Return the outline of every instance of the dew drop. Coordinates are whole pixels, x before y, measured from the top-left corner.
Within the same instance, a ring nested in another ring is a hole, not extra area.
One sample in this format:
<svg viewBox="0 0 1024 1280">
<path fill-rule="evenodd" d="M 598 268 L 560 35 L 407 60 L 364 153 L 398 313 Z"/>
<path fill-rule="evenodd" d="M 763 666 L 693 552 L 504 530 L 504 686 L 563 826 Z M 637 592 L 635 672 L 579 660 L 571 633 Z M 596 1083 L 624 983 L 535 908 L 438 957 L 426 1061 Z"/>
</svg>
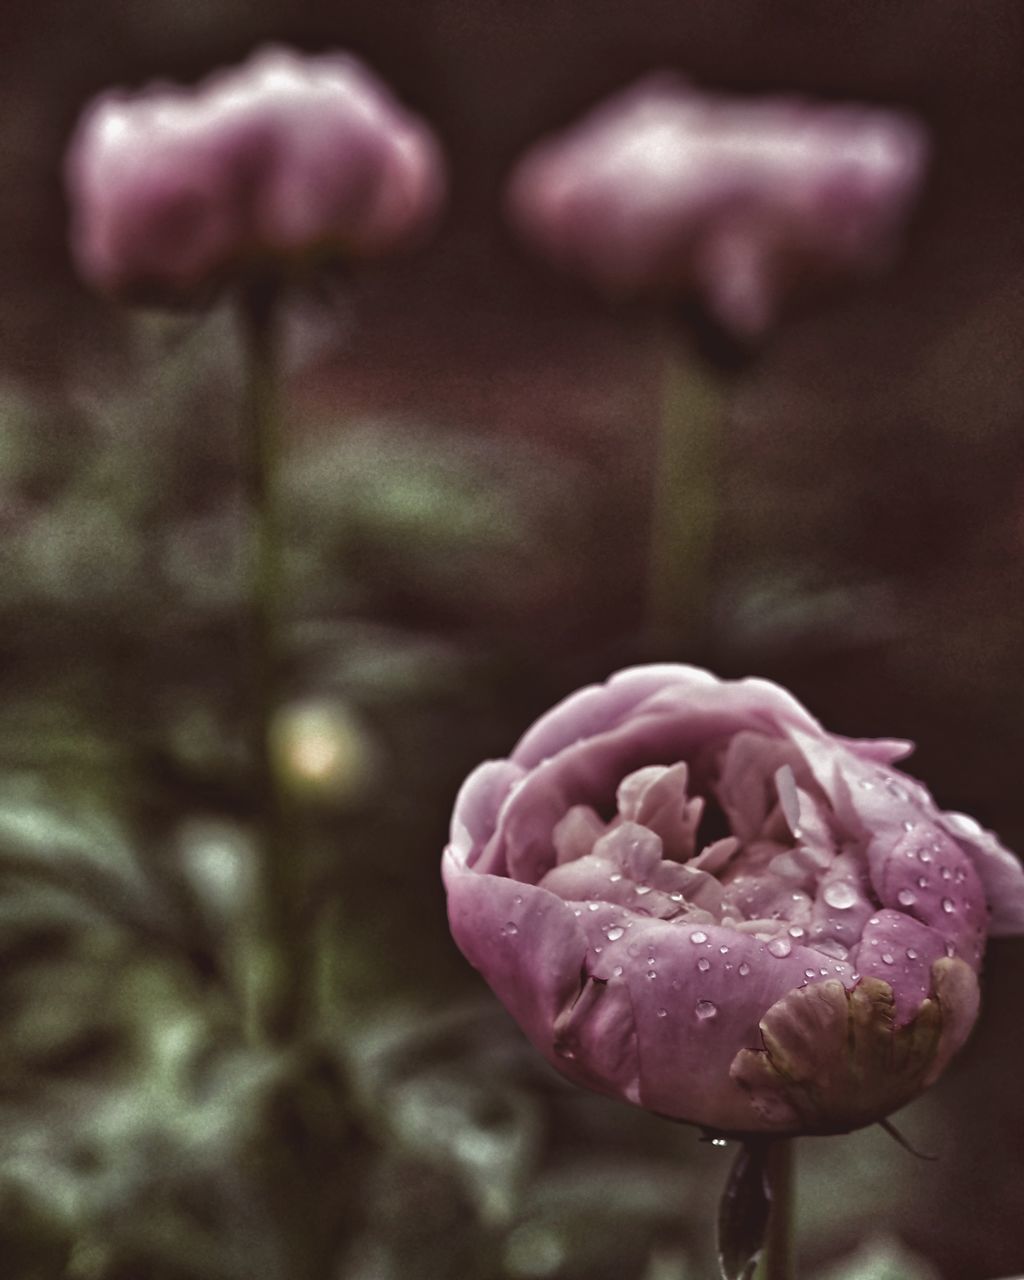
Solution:
<svg viewBox="0 0 1024 1280">
<path fill-rule="evenodd" d="M 887 952 L 882 954 L 881 958 L 883 963 L 887 965 L 892 965 L 894 962 L 894 956 L 890 953 Z"/>
<path fill-rule="evenodd" d="M 727 1139 L 720 1137 L 711 1138 L 711 1145 L 715 1147 L 723 1148 L 727 1146 Z"/>
<path fill-rule="evenodd" d="M 830 884 L 824 889 L 823 898 L 827 905 L 838 910 L 846 910 L 853 906 L 857 900 L 856 890 L 848 883 L 839 881 Z"/>
<path fill-rule="evenodd" d="M 744 961 L 738 967 L 737 971 L 739 975 L 744 977 L 748 975 L 750 971 L 750 964 Z"/>
<path fill-rule="evenodd" d="M 913 821 L 908 819 L 904 821 L 902 825 L 905 832 L 909 833 L 913 831 L 915 824 Z"/>
<path fill-rule="evenodd" d="M 621 977 L 624 971 L 622 965 L 618 965 L 614 967 L 612 972 L 614 977 Z"/>
<path fill-rule="evenodd" d="M 910 960 L 916 960 L 919 954 L 917 950 L 913 948 L 907 948 L 905 953 L 907 958 Z"/>
<path fill-rule="evenodd" d="M 613 873 L 609 875 L 609 881 L 612 883 L 617 883 L 621 881 L 623 877 L 621 873 Z"/>
<path fill-rule="evenodd" d="M 816 970 L 812 968 L 809 968 L 804 971 L 805 973 L 805 977 L 810 978 L 816 976 Z"/>
<path fill-rule="evenodd" d="M 656 1016 L 659 1018 L 665 1018 L 667 1015 L 667 1010 L 664 1008 L 658 1008 L 656 1011 Z"/>
<path fill-rule="evenodd" d="M 722 945 L 719 949 L 720 954 L 725 955 L 729 953 L 729 947 L 726 945 Z"/>
<path fill-rule="evenodd" d="M 620 939 L 624 934 L 624 929 L 619 926 L 613 926 L 606 929 L 606 935 L 609 942 L 614 942 Z"/>
<path fill-rule="evenodd" d="M 697 1002 L 695 1009 L 696 1016 L 703 1021 L 715 1017 L 718 1011 L 717 1007 L 712 1001 L 702 1000 Z"/>
<path fill-rule="evenodd" d="M 503 936 L 514 936 L 518 934 L 518 927 L 514 922 L 508 921 L 503 927 L 501 931 Z"/>
<path fill-rule="evenodd" d="M 648 971 L 647 975 L 646 975 L 649 980 L 653 980 L 657 978 L 657 973 L 654 969 Z"/>
<path fill-rule="evenodd" d="M 581 907 L 573 910 L 574 917 L 578 917 L 582 916 L 582 911 Z"/>
<path fill-rule="evenodd" d="M 695 931 L 691 936 L 690 940 L 693 944 L 698 945 L 705 943 L 707 940 L 707 935 L 702 931 Z"/>
<path fill-rule="evenodd" d="M 943 867 L 940 873 L 942 880 L 947 882 L 952 879 L 952 873 L 951 869 L 947 867 Z"/>
<path fill-rule="evenodd" d="M 669 895 L 671 901 L 678 903 L 684 901 L 684 895 L 680 892 L 674 892 Z"/>
<path fill-rule="evenodd" d="M 948 958 L 953 958 L 956 953 L 956 949 L 953 943 L 947 942 L 945 945 L 945 953 Z"/>
<path fill-rule="evenodd" d="M 788 932 L 791 938 L 795 939 L 799 939 L 805 936 L 805 931 L 802 927 L 794 925 L 789 928 Z"/>
<path fill-rule="evenodd" d="M 900 905 L 906 907 L 912 906 L 916 901 L 916 895 L 910 889 L 904 889 L 899 892 L 897 896 L 897 900 Z"/>
<path fill-rule="evenodd" d="M 711 966 L 709 960 L 702 958 L 697 963 L 697 969 L 701 972 L 707 972 Z"/>
<path fill-rule="evenodd" d="M 638 896 L 645 896 L 651 892 L 651 887 L 647 885 L 637 885 L 635 888 L 635 894 Z"/>
<path fill-rule="evenodd" d="M 589 902 L 587 905 L 587 910 L 594 912 L 598 911 L 601 907 L 601 903 L 597 902 Z"/>
<path fill-rule="evenodd" d="M 792 947 L 791 943 L 785 938 L 774 938 L 768 945 L 768 950 L 770 954 L 778 958 L 783 958 L 787 956 L 791 953 Z"/>
<path fill-rule="evenodd" d="M 604 949 L 600 946 L 594 946 L 593 951 L 597 954 L 601 954 Z"/>
<path fill-rule="evenodd" d="M 848 954 L 848 949 L 842 944 L 831 939 L 824 939 L 816 945 L 815 949 L 834 959 L 842 960 L 847 958 Z"/>
<path fill-rule="evenodd" d="M 930 863 L 933 859 L 931 851 L 927 848 L 923 848 L 918 851 L 918 856 L 921 862 L 926 863 Z"/>
<path fill-rule="evenodd" d="M 859 784 L 860 788 L 866 791 L 874 790 L 874 782 L 868 779 L 860 779 Z"/>
<path fill-rule="evenodd" d="M 818 970 L 821 977 L 828 977 L 830 971 L 826 968 L 822 968 Z"/>
<path fill-rule="evenodd" d="M 522 895 L 515 895 L 513 900 L 515 905 L 521 905 L 523 901 Z"/>
<path fill-rule="evenodd" d="M 925 889 L 928 887 L 929 883 L 928 879 L 923 876 L 917 878 L 917 886 L 921 889 Z"/>
<path fill-rule="evenodd" d="M 952 914 L 955 909 L 955 905 L 952 899 L 948 898 L 942 898 L 942 903 L 941 903 L 943 911 L 948 914 Z"/>
</svg>

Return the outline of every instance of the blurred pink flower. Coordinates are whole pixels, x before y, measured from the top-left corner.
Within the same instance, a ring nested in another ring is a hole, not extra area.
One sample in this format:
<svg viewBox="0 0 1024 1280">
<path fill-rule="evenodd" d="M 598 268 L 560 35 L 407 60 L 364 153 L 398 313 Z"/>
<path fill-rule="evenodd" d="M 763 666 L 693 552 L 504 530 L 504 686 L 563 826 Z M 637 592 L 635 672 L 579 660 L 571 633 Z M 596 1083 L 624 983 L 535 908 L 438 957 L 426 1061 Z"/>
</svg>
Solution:
<svg viewBox="0 0 1024 1280">
<path fill-rule="evenodd" d="M 890 766 L 910 749 L 906 742 L 849 740 L 827 733 L 784 689 L 760 679 L 725 682 L 690 666 L 660 665 L 624 670 L 605 685 L 582 689 L 538 720 L 506 760 L 484 763 L 468 778 L 458 797 L 443 865 L 453 937 L 543 1054 L 570 1080 L 672 1117 L 724 1132 L 840 1132 L 873 1122 L 904 1104 L 937 1078 L 974 1025 L 985 934 L 1024 932 L 1024 872 L 1015 858 L 968 817 L 940 812 L 924 786 Z M 698 827 L 706 806 L 718 807 L 732 832 L 702 847 Z"/>
<path fill-rule="evenodd" d="M 721 324 L 742 337 L 756 336 L 768 328 L 791 295 L 833 277 L 876 269 L 888 260 L 922 178 L 927 148 L 923 128 L 903 114 L 851 105 L 822 105 L 786 99 L 733 99 L 700 92 L 675 74 L 654 75 L 604 103 L 564 133 L 535 146 L 518 165 L 508 188 L 509 209 L 515 224 L 560 266 L 577 272 L 613 294 L 696 292 Z"/>
<path fill-rule="evenodd" d="M 82 276 L 102 290 L 128 296 L 177 301 L 205 290 L 244 263 L 299 259 L 324 253 L 357 256 L 383 253 L 414 237 L 437 214 L 443 195 L 443 165 L 438 143 L 425 125 L 402 108 L 382 83 L 354 57 L 338 53 L 306 57 L 281 48 L 267 48 L 237 68 L 215 73 L 193 89 L 156 85 L 135 95 L 107 92 L 86 108 L 71 142 L 65 167 L 72 214 L 72 250 Z"/>
</svg>

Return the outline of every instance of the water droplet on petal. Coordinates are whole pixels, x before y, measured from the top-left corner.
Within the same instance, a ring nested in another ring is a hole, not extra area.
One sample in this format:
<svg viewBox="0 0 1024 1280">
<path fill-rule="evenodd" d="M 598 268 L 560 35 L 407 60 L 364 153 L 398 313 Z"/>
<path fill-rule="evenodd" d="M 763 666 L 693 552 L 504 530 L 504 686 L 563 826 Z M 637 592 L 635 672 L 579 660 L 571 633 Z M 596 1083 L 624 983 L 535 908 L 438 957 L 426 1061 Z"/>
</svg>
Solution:
<svg viewBox="0 0 1024 1280">
<path fill-rule="evenodd" d="M 523 901 L 522 895 L 515 895 L 513 900 L 516 905 L 521 905 Z"/>
<path fill-rule="evenodd" d="M 914 830 L 915 824 L 913 821 L 908 819 L 903 822 L 903 827 L 904 831 L 908 833 Z"/>
<path fill-rule="evenodd" d="M 791 953 L 792 947 L 791 943 L 785 938 L 774 938 L 768 945 L 768 950 L 770 954 L 778 958 L 782 958 L 786 957 Z"/>
<path fill-rule="evenodd" d="M 684 901 L 684 895 L 680 892 L 674 892 L 669 895 L 671 901 L 678 903 Z"/>
<path fill-rule="evenodd" d="M 789 935 L 794 939 L 798 939 L 805 936 L 805 931 L 802 927 L 793 925 L 788 930 Z"/>
<path fill-rule="evenodd" d="M 884 964 L 888 965 L 892 965 L 894 962 L 894 956 L 890 953 L 887 952 L 882 954 L 881 958 Z"/>
<path fill-rule="evenodd" d="M 609 942 L 615 942 L 623 936 L 625 931 L 621 926 L 613 926 L 608 928 L 605 931 Z"/>
<path fill-rule="evenodd" d="M 656 1016 L 659 1018 L 665 1018 L 667 1015 L 667 1010 L 664 1008 L 658 1008 L 656 1011 Z"/>
<path fill-rule="evenodd" d="M 692 934 L 690 939 L 693 944 L 698 945 L 705 943 L 707 940 L 707 934 L 701 931 L 696 931 Z"/>
<path fill-rule="evenodd" d="M 649 970 L 646 976 L 650 980 L 656 979 L 657 975 L 656 970 Z"/>
<path fill-rule="evenodd" d="M 624 971 L 623 966 L 619 965 L 614 967 L 612 972 L 614 977 L 621 977 Z"/>
<path fill-rule="evenodd" d="M 824 939 L 815 945 L 815 949 L 829 956 L 834 959 L 846 959 L 849 953 L 847 948 L 842 944 L 831 939 Z"/>
<path fill-rule="evenodd" d="M 942 880 L 947 882 L 952 879 L 952 873 L 951 869 L 947 867 L 942 867 L 940 873 Z"/>
<path fill-rule="evenodd" d="M 956 949 L 953 943 L 947 942 L 945 945 L 945 953 L 948 958 L 953 958 L 956 953 Z"/>
<path fill-rule="evenodd" d="M 910 960 L 916 960 L 919 954 L 917 950 L 913 948 L 907 948 L 905 953 L 907 958 Z"/>
<path fill-rule="evenodd" d="M 740 976 L 747 976 L 750 971 L 750 964 L 744 961 L 738 967 L 737 971 Z"/>
<path fill-rule="evenodd" d="M 816 976 L 816 970 L 812 968 L 809 968 L 804 971 L 805 973 L 805 977 L 810 978 Z"/>
<path fill-rule="evenodd" d="M 719 949 L 720 954 L 724 955 L 729 953 L 729 947 L 726 945 L 722 945 Z"/>
<path fill-rule="evenodd" d="M 501 931 L 503 936 L 514 936 L 518 934 L 518 927 L 514 922 L 508 921 L 503 927 Z"/>
<path fill-rule="evenodd" d="M 697 969 L 701 972 L 706 972 L 711 968 L 710 961 L 702 957 L 697 963 Z"/>
<path fill-rule="evenodd" d="M 645 896 L 651 892 L 651 887 L 647 885 L 637 885 L 635 888 L 635 894 L 638 896 Z"/>
<path fill-rule="evenodd" d="M 925 889 L 929 886 L 929 882 L 927 877 L 922 876 L 917 878 L 917 886 L 921 889 Z"/>
<path fill-rule="evenodd" d="M 897 896 L 897 900 L 900 905 L 906 907 L 912 906 L 916 901 L 916 896 L 910 889 L 902 889 Z"/>
<path fill-rule="evenodd" d="M 620 882 L 623 878 L 622 873 L 613 873 L 609 875 L 609 881 L 612 883 L 616 883 Z"/>
<path fill-rule="evenodd" d="M 823 897 L 826 904 L 831 907 L 838 910 L 846 910 L 853 906 L 857 900 L 857 893 L 853 886 L 846 882 L 838 881 L 830 884 L 824 889 Z"/>
<path fill-rule="evenodd" d="M 697 1002 L 695 1008 L 695 1012 L 698 1019 L 705 1020 L 712 1018 L 716 1015 L 718 1011 L 717 1007 L 712 1001 L 702 1000 Z"/>
<path fill-rule="evenodd" d="M 921 862 L 925 863 L 929 863 L 933 860 L 931 851 L 926 848 L 922 848 L 918 853 L 918 856 Z"/>
<path fill-rule="evenodd" d="M 948 914 L 952 914 L 955 909 L 955 905 L 952 899 L 948 898 L 942 898 L 942 903 L 941 903 L 943 911 Z"/>
<path fill-rule="evenodd" d="M 598 911 L 602 904 L 598 902 L 589 902 L 587 905 L 587 910 L 594 912 Z"/>
</svg>

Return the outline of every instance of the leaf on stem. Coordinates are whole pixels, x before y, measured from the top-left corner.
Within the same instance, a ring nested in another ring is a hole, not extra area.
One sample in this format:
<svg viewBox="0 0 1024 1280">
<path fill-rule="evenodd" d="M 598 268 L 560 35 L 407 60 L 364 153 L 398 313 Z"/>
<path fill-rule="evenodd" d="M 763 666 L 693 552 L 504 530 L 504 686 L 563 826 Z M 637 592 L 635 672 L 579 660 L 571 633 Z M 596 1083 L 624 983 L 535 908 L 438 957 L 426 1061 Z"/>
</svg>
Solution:
<svg viewBox="0 0 1024 1280">
<path fill-rule="evenodd" d="M 768 1146 L 764 1143 L 743 1143 L 733 1164 L 720 1201 L 718 1220 L 718 1255 L 722 1280 L 751 1280 L 765 1242 L 770 1206 L 765 1177 L 765 1160 Z"/>
</svg>

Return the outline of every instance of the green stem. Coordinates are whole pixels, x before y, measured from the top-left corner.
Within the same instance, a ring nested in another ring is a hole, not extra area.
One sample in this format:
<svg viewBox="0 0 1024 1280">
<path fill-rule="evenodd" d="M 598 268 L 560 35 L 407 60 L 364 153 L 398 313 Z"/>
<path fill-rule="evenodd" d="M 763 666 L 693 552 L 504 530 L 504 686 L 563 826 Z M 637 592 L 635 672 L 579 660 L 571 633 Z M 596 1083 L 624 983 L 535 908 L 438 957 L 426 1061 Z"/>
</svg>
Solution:
<svg viewBox="0 0 1024 1280">
<path fill-rule="evenodd" d="M 726 388 L 722 373 L 685 341 L 682 327 L 672 326 L 665 345 L 662 399 L 654 486 L 649 563 L 647 622 L 649 657 L 691 657 L 704 646 L 709 628 L 713 542 L 717 517 L 718 464 L 725 416 Z"/>
<path fill-rule="evenodd" d="M 303 883 L 298 849 L 290 847 L 288 819 L 271 753 L 270 738 L 271 721 L 278 702 L 283 573 L 282 568 L 283 535 L 278 488 L 280 455 L 280 410 L 278 352 L 279 289 L 275 280 L 257 277 L 246 284 L 240 299 L 240 316 L 246 361 L 243 483 L 249 519 L 251 555 L 250 622 L 250 680 L 249 734 L 254 794 L 256 799 L 266 916 L 271 935 L 268 981 L 257 1017 L 259 1034 L 275 1043 L 289 1043 L 299 1036 L 305 1013 L 307 956 L 301 917 Z"/>
<path fill-rule="evenodd" d="M 794 1162 L 794 1145 L 792 1139 L 779 1139 L 770 1143 L 765 1155 L 764 1172 L 766 1187 L 771 1203 L 764 1251 L 755 1280 L 795 1280 L 793 1246 Z"/>
</svg>

